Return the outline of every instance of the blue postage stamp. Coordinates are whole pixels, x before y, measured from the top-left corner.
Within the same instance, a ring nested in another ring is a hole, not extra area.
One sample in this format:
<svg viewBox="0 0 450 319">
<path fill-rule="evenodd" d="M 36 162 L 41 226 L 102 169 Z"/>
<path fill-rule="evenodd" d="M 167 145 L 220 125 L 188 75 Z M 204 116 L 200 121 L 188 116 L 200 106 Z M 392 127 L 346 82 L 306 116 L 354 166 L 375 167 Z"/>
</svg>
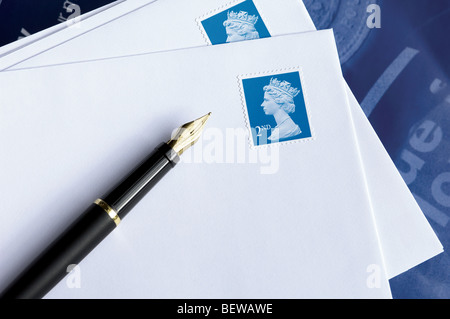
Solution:
<svg viewBox="0 0 450 319">
<path fill-rule="evenodd" d="M 245 0 L 238 3 L 232 2 L 228 8 L 222 8 L 196 20 L 201 28 L 208 43 L 213 45 L 262 38 L 270 37 L 270 34 L 257 9 L 252 0 Z"/>
<path fill-rule="evenodd" d="M 310 139 L 313 137 L 300 75 L 299 71 L 285 73 L 278 73 L 256 77 L 240 77 L 242 88 L 242 98 L 248 127 L 250 130 L 252 146 L 260 146 L 286 142 L 291 142 Z"/>
</svg>

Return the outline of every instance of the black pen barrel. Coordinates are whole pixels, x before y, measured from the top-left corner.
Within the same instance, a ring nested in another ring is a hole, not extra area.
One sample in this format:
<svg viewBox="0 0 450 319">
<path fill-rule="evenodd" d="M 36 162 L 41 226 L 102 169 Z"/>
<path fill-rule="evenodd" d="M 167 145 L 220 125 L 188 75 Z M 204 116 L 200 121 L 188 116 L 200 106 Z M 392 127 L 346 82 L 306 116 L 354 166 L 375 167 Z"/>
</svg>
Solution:
<svg viewBox="0 0 450 319">
<path fill-rule="evenodd" d="M 114 222 L 105 212 L 100 206 L 93 204 L 74 222 L 51 244 L 47 248 L 42 254 L 38 256 L 32 264 L 2 293 L 1 297 L 7 299 L 36 299 L 41 298 L 47 294 L 53 287 L 65 277 L 70 270 L 70 265 L 76 265 L 94 249 L 116 226 Z"/>
<path fill-rule="evenodd" d="M 21 274 L 0 296 L 0 298 L 19 299 L 36 299 L 44 297 L 53 287 L 65 277 L 70 270 L 71 265 L 77 265 L 106 237 L 113 231 L 120 221 L 139 201 L 179 160 L 178 154 L 164 142 L 125 178 L 102 198 L 97 200 L 74 222 L 37 258 Z"/>
<path fill-rule="evenodd" d="M 162 179 L 164 175 L 172 169 L 180 160 L 178 155 L 167 143 L 161 143 L 153 152 L 126 177 L 111 189 L 102 199 L 117 212 L 120 218 L 125 217 L 136 204 Z"/>
</svg>

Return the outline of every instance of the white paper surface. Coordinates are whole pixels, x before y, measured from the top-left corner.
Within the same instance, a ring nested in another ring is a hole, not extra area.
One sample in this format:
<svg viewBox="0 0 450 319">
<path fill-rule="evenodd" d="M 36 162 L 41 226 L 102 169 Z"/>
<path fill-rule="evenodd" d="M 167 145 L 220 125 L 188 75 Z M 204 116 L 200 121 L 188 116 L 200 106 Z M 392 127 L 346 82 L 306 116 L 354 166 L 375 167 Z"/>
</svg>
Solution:
<svg viewBox="0 0 450 319">
<path fill-rule="evenodd" d="M 175 49 L 180 48 L 207 45 L 196 20 L 211 12 L 240 2 L 241 1 L 205 0 L 180 1 L 176 0 L 160 0 L 104 25 L 88 32 L 96 24 L 103 24 L 107 18 L 100 15 L 91 18 L 91 25 L 82 25 L 83 29 L 76 31 L 84 34 L 61 44 L 62 40 L 73 37 L 75 33 L 69 34 L 69 30 L 61 31 L 58 38 L 50 36 L 47 43 L 37 43 L 27 51 L 12 57 L 15 62 L 24 60 L 30 56 L 30 52 L 38 52 L 50 47 L 54 48 L 10 68 L 22 68 L 84 60 L 101 59 L 109 57 Z M 443 248 L 387 153 L 350 90 L 348 90 L 351 111 L 354 119 L 361 156 L 364 165 L 366 181 L 370 196 L 375 220 L 389 279 L 442 252 Z M 303 4 L 296 0 L 273 1 L 269 0 L 253 0 L 272 36 L 314 30 L 314 26 Z M 10 62 L 4 60 L 3 69 Z M 170 14 L 170 23 L 165 23 Z"/>
<path fill-rule="evenodd" d="M 81 21 L 74 23 L 71 21 L 59 24 L 26 37 L 4 46 L 0 47 L 0 71 L 18 63 L 23 60 L 31 57 L 52 47 L 75 37 L 77 37 L 90 30 L 97 28 L 103 24 L 114 20 L 124 15 L 134 11 L 157 0 L 130 0 L 124 1 L 122 0 L 117 3 L 112 3 L 80 16 Z"/>
<path fill-rule="evenodd" d="M 274 174 L 260 174 L 264 162 L 235 164 L 219 163 L 182 163 L 152 190 L 111 235 L 80 264 L 82 282 L 80 289 L 69 289 L 63 280 L 47 297 L 52 298 L 112 298 L 116 297 L 183 298 L 391 298 L 390 292 L 366 191 L 336 48 L 330 30 L 218 46 L 143 55 L 134 57 L 1 73 L 0 84 L 5 90 L 0 98 L 2 123 L 0 131 L 0 142 L 8 152 L 0 158 L 1 175 L 0 190 L 4 196 L 0 240 L 0 249 L 7 263 L 1 265 L 1 283 L 7 281 L 28 258 L 33 255 L 89 202 L 117 179 L 180 124 L 212 111 L 213 115 L 208 125 L 214 130 L 204 136 L 203 147 L 194 148 L 208 154 L 208 141 L 228 128 L 246 129 L 238 76 L 300 68 L 304 93 L 315 140 L 262 148 L 257 154 L 279 151 L 279 166 Z M 28 88 L 26 95 L 19 89 L 23 84 Z"/>
<path fill-rule="evenodd" d="M 86 13 L 82 14 L 75 19 L 62 23 L 60 23 L 49 28 L 40 31 L 8 44 L 0 47 L 0 57 L 3 57 L 16 51 L 24 48 L 30 44 L 43 40 L 47 37 L 67 28 L 76 28 L 81 27 L 82 23 L 87 19 L 97 14 L 113 7 L 126 0 L 116 0 L 116 1 Z M 124 3 L 120 9 L 121 13 L 125 10 L 129 11 L 131 8 L 129 2 L 126 6 Z M 105 13 L 101 19 L 106 19 L 109 15 L 111 17 L 109 11 L 107 16 Z M 44 43 L 39 43 L 40 48 Z M 75 21 L 77 24 L 75 27 Z"/>
</svg>

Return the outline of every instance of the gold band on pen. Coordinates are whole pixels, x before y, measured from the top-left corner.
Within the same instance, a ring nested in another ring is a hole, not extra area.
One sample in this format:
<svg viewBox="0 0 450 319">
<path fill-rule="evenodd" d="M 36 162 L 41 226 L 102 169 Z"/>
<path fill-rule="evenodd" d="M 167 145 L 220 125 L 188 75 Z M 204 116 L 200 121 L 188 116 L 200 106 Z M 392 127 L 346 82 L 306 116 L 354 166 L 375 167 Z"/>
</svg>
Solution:
<svg viewBox="0 0 450 319">
<path fill-rule="evenodd" d="M 111 207 L 104 201 L 102 199 L 98 199 L 93 203 L 99 206 L 108 214 L 111 219 L 115 222 L 116 226 L 118 226 L 120 222 L 120 218 L 116 211 Z"/>
</svg>

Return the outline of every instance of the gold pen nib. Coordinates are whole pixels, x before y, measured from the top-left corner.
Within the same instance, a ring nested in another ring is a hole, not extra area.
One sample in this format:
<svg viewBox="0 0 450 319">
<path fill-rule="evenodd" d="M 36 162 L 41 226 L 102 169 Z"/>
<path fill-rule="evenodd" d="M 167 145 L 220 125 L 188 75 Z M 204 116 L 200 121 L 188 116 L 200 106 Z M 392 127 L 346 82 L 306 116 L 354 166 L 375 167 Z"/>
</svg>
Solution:
<svg viewBox="0 0 450 319">
<path fill-rule="evenodd" d="M 204 116 L 193 121 L 185 124 L 178 129 L 173 138 L 167 143 L 179 156 L 187 149 L 197 142 L 200 137 L 203 130 L 206 122 L 210 116 L 211 112 Z"/>
</svg>

